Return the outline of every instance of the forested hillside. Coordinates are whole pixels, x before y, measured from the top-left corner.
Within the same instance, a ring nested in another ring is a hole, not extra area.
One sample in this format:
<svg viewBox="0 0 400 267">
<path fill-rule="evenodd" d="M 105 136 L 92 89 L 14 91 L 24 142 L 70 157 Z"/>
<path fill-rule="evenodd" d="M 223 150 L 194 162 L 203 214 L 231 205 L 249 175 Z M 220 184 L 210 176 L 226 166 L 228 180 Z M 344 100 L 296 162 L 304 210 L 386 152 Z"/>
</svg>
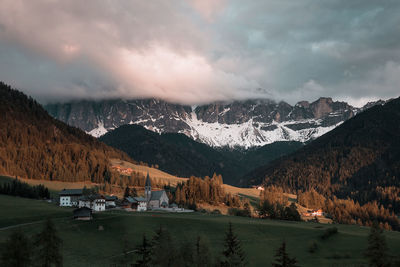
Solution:
<svg viewBox="0 0 400 267">
<path fill-rule="evenodd" d="M 109 158 L 117 158 L 130 160 L 126 154 L 104 144 L 80 130 L 69 126 L 53 118 L 33 99 L 5 84 L 0 82 L 0 173 L 15 176 L 37 179 L 68 181 L 79 181 L 90 180 L 94 182 L 101 182 L 109 173 Z"/>
<path fill-rule="evenodd" d="M 235 150 L 226 150 L 216 149 L 195 141 L 183 134 L 170 133 L 160 134 L 147 130 L 143 127 L 138 125 L 124 125 L 102 136 L 99 140 L 109 145 L 126 152 L 131 157 L 137 161 L 142 161 L 154 165 L 158 165 L 160 169 L 181 177 L 200 176 L 210 176 L 214 173 L 222 174 L 224 183 L 233 184 L 237 184 L 241 176 L 253 169 L 281 156 L 294 151 L 303 145 L 298 142 L 279 142 L 259 148 L 247 151 Z"/>
<path fill-rule="evenodd" d="M 279 186 L 289 193 L 305 192 L 313 190 L 325 197 L 331 198 L 335 197 L 344 199 L 348 197 L 361 204 L 377 200 L 376 207 L 382 205 L 392 211 L 400 213 L 400 97 L 383 105 L 376 106 L 361 113 L 325 135 L 312 142 L 296 152 L 279 160 L 275 161 L 248 174 L 244 180 L 250 184 L 261 184 Z"/>
</svg>

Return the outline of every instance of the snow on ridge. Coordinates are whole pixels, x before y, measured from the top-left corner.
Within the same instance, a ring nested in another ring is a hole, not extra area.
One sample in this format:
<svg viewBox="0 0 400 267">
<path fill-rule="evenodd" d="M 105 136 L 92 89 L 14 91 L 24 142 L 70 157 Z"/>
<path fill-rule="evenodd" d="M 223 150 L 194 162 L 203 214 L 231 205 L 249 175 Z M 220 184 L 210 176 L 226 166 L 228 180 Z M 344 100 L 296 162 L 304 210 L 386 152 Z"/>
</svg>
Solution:
<svg viewBox="0 0 400 267">
<path fill-rule="evenodd" d="M 104 123 L 101 121 L 99 121 L 97 128 L 92 129 L 91 131 L 87 132 L 87 134 L 91 135 L 97 138 L 107 133 L 109 131 L 104 127 Z"/>
<path fill-rule="evenodd" d="M 197 140 L 213 147 L 239 147 L 248 148 L 256 146 L 261 146 L 273 143 L 279 141 L 294 141 L 305 142 L 311 139 L 314 139 L 330 131 L 343 122 L 327 127 L 320 126 L 320 120 L 314 119 L 309 119 L 297 121 L 289 121 L 281 122 L 273 121 L 270 123 L 255 122 L 251 119 L 241 124 L 228 124 L 215 122 L 211 123 L 199 120 L 195 111 L 193 110 L 190 115 L 181 120 L 189 126 L 190 130 L 185 130 L 180 132 L 195 140 Z M 145 124 L 156 120 L 151 117 L 150 119 L 140 119 L 136 121 L 130 121 L 129 124 L 139 124 L 152 131 L 161 134 L 164 129 L 156 127 L 151 124 L 149 125 Z M 103 122 L 99 121 L 98 126 L 87 133 L 97 138 L 105 134 L 115 128 L 106 129 Z M 308 123 L 315 125 L 316 127 L 294 130 L 288 127 L 288 125 L 295 124 L 301 124 Z M 276 128 L 272 130 L 265 130 L 265 127 L 275 126 Z"/>
<path fill-rule="evenodd" d="M 298 121 L 292 121 L 280 122 L 272 121 L 272 123 L 262 123 L 258 122 L 254 125 L 252 119 L 246 122 L 239 124 L 225 124 L 216 122 L 210 123 L 198 120 L 196 113 L 192 112 L 191 117 L 185 119 L 185 121 L 191 129 L 190 132 L 185 132 L 185 134 L 196 140 L 198 140 L 211 146 L 218 147 L 226 146 L 231 147 L 237 146 L 247 148 L 255 146 L 261 146 L 279 141 L 294 141 L 305 142 L 311 139 L 314 139 L 324 134 L 339 125 L 339 124 L 328 127 L 319 126 L 315 128 L 310 128 L 298 130 L 293 130 L 286 126 L 295 123 L 313 123 L 317 125 L 319 121 L 314 119 Z M 270 126 L 274 124 L 277 128 L 273 130 L 262 130 L 263 127 Z"/>
</svg>

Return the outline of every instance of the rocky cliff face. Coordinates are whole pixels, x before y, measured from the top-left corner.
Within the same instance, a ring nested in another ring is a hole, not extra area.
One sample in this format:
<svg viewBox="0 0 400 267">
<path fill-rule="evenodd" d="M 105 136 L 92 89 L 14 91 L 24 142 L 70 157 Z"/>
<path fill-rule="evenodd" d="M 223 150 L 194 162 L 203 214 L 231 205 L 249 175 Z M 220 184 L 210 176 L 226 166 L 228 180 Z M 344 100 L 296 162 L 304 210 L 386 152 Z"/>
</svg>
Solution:
<svg viewBox="0 0 400 267">
<path fill-rule="evenodd" d="M 49 113 L 56 118 L 84 130 L 94 136 L 98 137 L 113 129 L 126 124 L 139 124 L 150 130 L 160 133 L 165 132 L 183 133 L 194 139 L 212 146 L 248 147 L 265 145 L 277 141 L 298 141 L 305 142 L 324 134 L 362 110 L 353 107 L 344 102 L 335 102 L 330 98 L 321 98 L 314 102 L 302 101 L 293 106 L 283 102 L 277 103 L 271 100 L 257 100 L 237 101 L 229 103 L 218 102 L 195 107 L 173 104 L 158 99 L 132 100 L 125 100 L 83 101 L 60 104 L 53 104 L 45 106 Z M 365 106 L 372 107 L 375 103 L 370 103 Z"/>
</svg>

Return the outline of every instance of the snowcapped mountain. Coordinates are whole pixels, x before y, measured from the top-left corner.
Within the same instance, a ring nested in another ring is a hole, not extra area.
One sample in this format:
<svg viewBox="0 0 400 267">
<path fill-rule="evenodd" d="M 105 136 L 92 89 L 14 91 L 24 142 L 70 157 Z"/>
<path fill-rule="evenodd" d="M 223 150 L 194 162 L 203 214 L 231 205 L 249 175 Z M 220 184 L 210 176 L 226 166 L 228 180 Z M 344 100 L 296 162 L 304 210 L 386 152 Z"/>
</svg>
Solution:
<svg viewBox="0 0 400 267">
<path fill-rule="evenodd" d="M 277 103 L 271 100 L 258 100 L 236 101 L 229 103 L 218 102 L 195 107 L 168 103 L 164 101 L 155 99 L 133 100 L 124 100 L 82 101 L 67 103 L 46 105 L 45 107 L 52 116 L 69 124 L 82 129 L 93 136 L 98 137 L 122 125 L 129 124 L 139 124 L 150 130 L 160 133 L 165 132 L 183 133 L 195 140 L 217 147 L 227 146 L 232 147 L 242 147 L 246 148 L 268 144 L 278 141 L 297 141 L 304 142 L 316 138 L 333 129 L 362 110 L 351 106 L 344 102 L 337 102 L 329 98 L 320 98 L 314 102 L 302 101 L 293 106 L 283 102 Z M 375 103 L 369 103 L 365 106 L 371 107 Z"/>
</svg>

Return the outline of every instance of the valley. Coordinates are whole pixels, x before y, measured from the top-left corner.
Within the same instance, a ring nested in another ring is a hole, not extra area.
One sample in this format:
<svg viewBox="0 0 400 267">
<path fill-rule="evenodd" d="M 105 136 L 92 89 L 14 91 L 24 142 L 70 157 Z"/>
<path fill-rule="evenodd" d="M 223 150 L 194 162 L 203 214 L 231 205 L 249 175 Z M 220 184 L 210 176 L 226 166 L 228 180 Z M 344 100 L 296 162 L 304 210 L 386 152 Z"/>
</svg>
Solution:
<svg viewBox="0 0 400 267">
<path fill-rule="evenodd" d="M 273 260 L 274 251 L 285 238 L 289 253 L 297 258 L 301 266 L 322 266 L 326 265 L 349 266 L 356 264 L 365 264 L 365 258 L 363 252 L 367 246 L 368 228 L 348 225 L 335 225 L 338 229 L 338 234 L 326 240 L 319 238 L 329 226 L 313 223 L 266 220 L 217 215 L 207 215 L 199 213 L 190 214 L 146 213 L 107 212 L 95 214 L 95 221 L 75 221 L 71 219 L 72 209 L 57 207 L 40 200 L 30 200 L 0 195 L 0 209 L 2 213 L 0 220 L 0 243 L 5 241 L 12 230 L 11 226 L 16 225 L 29 236 L 35 234 L 42 228 L 43 218 L 49 217 L 53 219 L 57 230 L 63 241 L 64 266 L 85 266 L 89 265 L 108 266 L 114 262 L 120 262 L 123 258 L 124 245 L 123 240 L 127 238 L 129 250 L 133 250 L 141 241 L 143 233 L 150 239 L 161 225 L 169 231 L 175 243 L 179 247 L 187 241 L 194 241 L 198 235 L 206 239 L 213 256 L 217 256 L 223 248 L 223 238 L 229 222 L 231 222 L 243 246 L 249 266 L 264 266 Z M 391 252 L 394 256 L 400 249 L 400 234 L 396 232 L 384 232 Z M 318 250 L 313 253 L 308 252 L 308 246 L 315 241 L 318 245 Z M 30 225 L 26 222 L 35 222 Z M 103 230 L 99 230 L 101 225 Z"/>
<path fill-rule="evenodd" d="M 49 189 L 51 201 L 28 199 L 17 197 L 28 185 L 3 186 L 0 205 L 6 216 L 0 220 L 0 242 L 4 242 L 13 229 L 23 229 L 28 236 L 34 236 L 46 216 L 52 218 L 65 244 L 63 251 L 67 267 L 87 263 L 103 266 L 124 260 L 124 249 L 128 246 L 133 249 L 143 233 L 151 235 L 159 225 L 165 226 L 174 236 L 176 245 L 181 246 L 199 234 L 212 241 L 212 255 L 222 247 L 224 230 L 228 222 L 232 222 L 237 229 L 250 265 L 259 266 L 266 260 L 272 261 L 273 253 L 265 254 L 265 249 L 273 251 L 284 238 L 288 243 L 292 254 L 305 266 L 323 265 L 329 262 L 341 265 L 366 263 L 362 255 L 366 247 L 350 245 L 367 243 L 368 227 L 376 220 L 381 228 L 392 231 L 386 233 L 391 255 L 396 256 L 399 224 L 398 213 L 398 132 L 398 98 L 381 105 L 374 105 L 350 118 L 325 135 L 305 143 L 293 141 L 277 142 L 259 147 L 219 147 L 196 141 L 182 133 L 158 133 L 136 124 L 122 125 L 97 139 L 50 116 L 36 101 L 1 83 L 2 109 L 6 119 L 1 122 L 4 130 L 0 136 L 1 148 L 0 183 L 10 183 L 16 176 L 20 182 L 35 186 L 45 186 Z M 54 205 L 61 189 L 75 189 L 84 187 L 92 193 L 119 196 L 118 208 L 93 213 L 93 220 L 87 222 L 71 220 L 72 209 Z M 164 191 L 170 202 L 172 213 L 151 210 L 143 212 L 126 207 L 128 197 L 142 197 L 146 181 L 151 181 L 154 189 Z M 381 181 L 369 179 L 369 187 L 365 187 L 365 172 L 356 168 L 375 170 L 375 177 L 381 177 Z M 187 214 L 173 212 L 176 208 L 195 212 Z M 198 113 L 207 118 L 205 109 L 198 108 Z M 96 257 L 96 251 L 102 251 L 103 258 Z M 340 184 L 344 177 L 353 182 Z M 94 250 L 87 241 L 98 244 Z M 349 173 L 347 159 L 353 163 Z M 177 231 L 184 228 L 190 225 L 190 231 Z M 312 249 L 299 245 L 308 242 Z M 129 237 L 130 243 L 120 243 Z M 77 247 L 85 248 L 83 255 Z M 352 191 L 356 182 L 358 191 Z M 339 170 L 330 173 L 338 165 Z M 368 190 L 369 195 L 359 190 Z M 325 166 L 320 174 L 320 166 Z"/>
</svg>

